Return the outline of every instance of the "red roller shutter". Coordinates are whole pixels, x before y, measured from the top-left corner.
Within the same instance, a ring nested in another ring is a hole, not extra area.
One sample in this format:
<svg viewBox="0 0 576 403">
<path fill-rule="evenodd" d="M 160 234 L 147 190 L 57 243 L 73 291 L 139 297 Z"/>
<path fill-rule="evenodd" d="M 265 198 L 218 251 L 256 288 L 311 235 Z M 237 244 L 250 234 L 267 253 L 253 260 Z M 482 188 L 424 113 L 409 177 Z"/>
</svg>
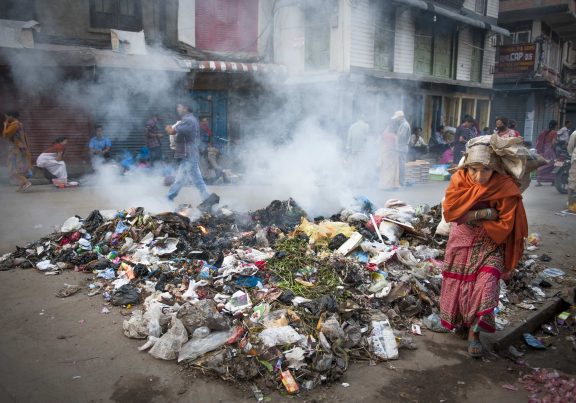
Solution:
<svg viewBox="0 0 576 403">
<path fill-rule="evenodd" d="M 258 36 L 258 0 L 196 0 L 196 47 L 200 50 L 234 52 L 256 52 Z"/>
<path fill-rule="evenodd" d="M 19 109 L 22 121 L 30 143 L 33 161 L 59 136 L 68 136 L 68 143 L 65 158 L 68 164 L 77 166 L 82 165 L 83 161 L 89 161 L 88 146 L 90 135 L 90 122 L 89 115 L 72 104 L 61 104 L 49 99 L 44 99 L 22 103 Z"/>
</svg>

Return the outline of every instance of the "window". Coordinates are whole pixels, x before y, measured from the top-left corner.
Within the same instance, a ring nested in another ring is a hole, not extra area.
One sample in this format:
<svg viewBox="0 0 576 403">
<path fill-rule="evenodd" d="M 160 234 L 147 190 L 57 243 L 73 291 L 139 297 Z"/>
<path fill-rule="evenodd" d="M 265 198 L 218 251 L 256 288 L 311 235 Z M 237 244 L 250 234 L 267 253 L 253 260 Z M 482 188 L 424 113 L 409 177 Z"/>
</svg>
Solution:
<svg viewBox="0 0 576 403">
<path fill-rule="evenodd" d="M 482 74 L 483 55 L 484 41 L 484 33 L 478 30 L 474 30 L 472 34 L 472 41 L 471 45 L 472 47 L 471 62 L 470 81 L 475 82 L 481 82 Z"/>
<path fill-rule="evenodd" d="M 395 8 L 386 6 L 386 3 L 372 3 L 376 8 L 374 47 L 374 68 L 386 71 L 393 71 L 394 40 L 395 36 Z"/>
<path fill-rule="evenodd" d="M 316 3 L 314 7 L 307 7 L 305 21 L 305 66 L 307 70 L 317 70 L 328 69 L 330 65 L 330 48 L 331 20 L 334 13 L 334 7 L 335 3 L 329 0 L 323 0 Z"/>
<path fill-rule="evenodd" d="M 142 13 L 141 0 L 90 0 L 90 22 L 92 28 L 115 29 L 130 31 L 138 31 L 142 30 Z"/>
<path fill-rule="evenodd" d="M 456 43 L 457 36 L 456 25 L 440 17 L 426 13 L 419 16 L 416 20 L 415 47 L 414 70 L 416 74 L 429 75 L 444 78 L 454 78 L 454 74 L 455 70 L 454 66 L 456 53 L 454 48 Z"/>
<path fill-rule="evenodd" d="M 23 21 L 36 20 L 35 9 L 36 0 L 7 0 L 1 2 L 0 9 L 0 18 L 5 19 Z"/>
<path fill-rule="evenodd" d="M 486 13 L 487 0 L 475 0 L 475 12 L 482 15 L 485 15 Z"/>
</svg>

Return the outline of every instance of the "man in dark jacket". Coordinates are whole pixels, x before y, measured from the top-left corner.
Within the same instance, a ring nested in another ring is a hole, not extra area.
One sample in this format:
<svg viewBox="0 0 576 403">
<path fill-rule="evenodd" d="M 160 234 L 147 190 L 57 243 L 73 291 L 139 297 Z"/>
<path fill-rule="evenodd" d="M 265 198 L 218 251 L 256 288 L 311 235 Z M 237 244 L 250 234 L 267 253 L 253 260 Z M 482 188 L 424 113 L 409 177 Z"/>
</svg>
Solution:
<svg viewBox="0 0 576 403">
<path fill-rule="evenodd" d="M 463 123 L 457 128 L 453 144 L 454 148 L 454 156 L 453 163 L 457 165 L 463 156 L 466 149 L 466 144 L 470 139 L 474 137 L 474 133 L 473 128 L 475 123 L 473 118 L 469 116 L 466 116 Z"/>
<path fill-rule="evenodd" d="M 166 129 L 171 135 L 175 135 L 175 146 L 174 159 L 178 161 L 178 168 L 175 180 L 168 192 L 168 199 L 172 201 L 176 198 L 181 189 L 190 177 L 193 183 L 199 191 L 204 204 L 210 198 L 218 198 L 215 194 L 211 195 L 208 192 L 199 167 L 199 152 L 200 130 L 198 121 L 192 113 L 187 105 L 181 104 L 177 104 L 177 112 L 182 119 L 173 126 L 167 126 Z"/>
</svg>

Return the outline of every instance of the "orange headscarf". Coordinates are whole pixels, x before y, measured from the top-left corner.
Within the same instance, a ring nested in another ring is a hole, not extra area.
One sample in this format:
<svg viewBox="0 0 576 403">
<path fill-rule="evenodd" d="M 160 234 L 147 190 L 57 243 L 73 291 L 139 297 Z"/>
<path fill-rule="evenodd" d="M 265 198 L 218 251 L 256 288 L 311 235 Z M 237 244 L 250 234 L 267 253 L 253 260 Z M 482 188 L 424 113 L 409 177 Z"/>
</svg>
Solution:
<svg viewBox="0 0 576 403">
<path fill-rule="evenodd" d="M 524 239 L 527 235 L 528 231 L 527 219 L 519 187 L 510 176 L 494 172 L 489 182 L 485 185 L 478 184 L 469 177 L 466 169 L 460 169 L 455 172 L 447 189 L 443 206 L 443 213 L 447 222 L 453 222 L 458 220 L 466 214 L 477 202 L 486 202 L 492 208 L 496 209 L 499 214 L 499 220 L 483 220 L 482 224 L 491 239 L 497 244 L 504 244 L 504 256 L 505 272 L 511 272 L 517 265 L 523 253 L 524 247 Z"/>
</svg>

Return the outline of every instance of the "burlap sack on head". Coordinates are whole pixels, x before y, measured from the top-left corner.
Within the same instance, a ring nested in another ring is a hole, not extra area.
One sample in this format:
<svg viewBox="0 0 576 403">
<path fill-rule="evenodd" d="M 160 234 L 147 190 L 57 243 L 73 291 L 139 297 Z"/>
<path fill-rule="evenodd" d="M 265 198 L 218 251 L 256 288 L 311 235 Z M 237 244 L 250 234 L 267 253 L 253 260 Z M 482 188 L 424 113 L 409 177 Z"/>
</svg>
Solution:
<svg viewBox="0 0 576 403">
<path fill-rule="evenodd" d="M 499 137 L 496 133 L 490 136 L 490 144 L 495 154 L 499 156 L 501 165 L 504 171 L 515 178 L 519 180 L 524 176 L 526 168 L 526 161 L 530 154 L 528 149 L 523 144 L 523 139 L 519 137 L 503 138 Z"/>
</svg>

